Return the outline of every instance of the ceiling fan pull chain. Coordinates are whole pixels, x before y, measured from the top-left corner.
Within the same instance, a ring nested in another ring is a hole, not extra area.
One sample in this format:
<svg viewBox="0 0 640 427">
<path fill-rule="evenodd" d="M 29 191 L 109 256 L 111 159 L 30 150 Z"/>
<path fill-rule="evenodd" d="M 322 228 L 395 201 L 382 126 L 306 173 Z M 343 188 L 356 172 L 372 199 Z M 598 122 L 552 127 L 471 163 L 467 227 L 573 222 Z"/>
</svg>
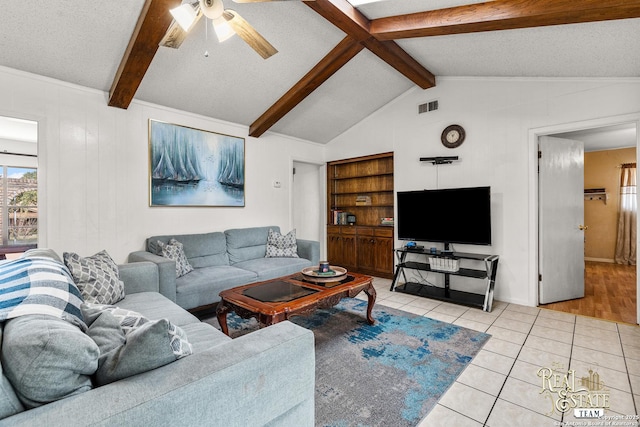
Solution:
<svg viewBox="0 0 640 427">
<path fill-rule="evenodd" d="M 205 40 L 208 46 L 208 20 L 207 22 L 208 18 L 206 17 L 204 17 L 205 21 Z M 209 57 L 209 53 L 208 50 L 205 50 L 204 55 L 207 59 Z"/>
</svg>

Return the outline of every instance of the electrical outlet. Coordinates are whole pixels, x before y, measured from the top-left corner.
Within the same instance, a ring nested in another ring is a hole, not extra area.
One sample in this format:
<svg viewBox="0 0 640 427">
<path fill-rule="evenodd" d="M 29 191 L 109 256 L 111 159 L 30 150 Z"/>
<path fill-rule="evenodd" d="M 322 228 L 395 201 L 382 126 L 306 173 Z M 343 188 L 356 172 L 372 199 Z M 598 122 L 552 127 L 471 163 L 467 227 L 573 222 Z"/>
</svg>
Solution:
<svg viewBox="0 0 640 427">
<path fill-rule="evenodd" d="M 273 187 L 276 188 L 281 188 L 282 184 L 281 181 L 277 180 L 274 180 L 273 183 Z"/>
</svg>

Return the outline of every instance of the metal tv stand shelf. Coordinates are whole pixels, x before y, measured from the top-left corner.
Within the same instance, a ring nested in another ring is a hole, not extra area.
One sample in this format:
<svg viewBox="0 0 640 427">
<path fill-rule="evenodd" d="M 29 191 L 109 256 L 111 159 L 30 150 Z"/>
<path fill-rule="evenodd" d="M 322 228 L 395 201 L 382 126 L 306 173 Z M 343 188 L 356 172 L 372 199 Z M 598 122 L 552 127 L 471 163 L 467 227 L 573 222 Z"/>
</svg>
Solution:
<svg viewBox="0 0 640 427">
<path fill-rule="evenodd" d="M 423 249 L 410 249 L 403 247 L 395 249 L 396 256 L 398 260 L 390 290 L 420 296 L 481 308 L 485 311 L 490 312 L 492 308 L 494 289 L 499 257 L 498 255 L 491 255 L 454 252 L 444 252 L 438 251 L 434 253 Z M 447 258 L 455 260 L 459 263 L 464 260 L 468 260 L 484 262 L 485 270 L 460 268 L 456 271 L 448 271 L 432 269 L 428 261 L 429 257 L 442 258 Z M 486 280 L 486 290 L 484 295 L 480 294 L 450 289 L 450 275 L 467 277 Z M 404 269 L 428 271 L 444 275 L 444 287 L 440 287 L 407 281 Z M 411 253 L 425 256 L 427 262 L 406 261 L 407 255 Z M 405 284 L 397 285 L 401 274 L 404 278 Z"/>
</svg>

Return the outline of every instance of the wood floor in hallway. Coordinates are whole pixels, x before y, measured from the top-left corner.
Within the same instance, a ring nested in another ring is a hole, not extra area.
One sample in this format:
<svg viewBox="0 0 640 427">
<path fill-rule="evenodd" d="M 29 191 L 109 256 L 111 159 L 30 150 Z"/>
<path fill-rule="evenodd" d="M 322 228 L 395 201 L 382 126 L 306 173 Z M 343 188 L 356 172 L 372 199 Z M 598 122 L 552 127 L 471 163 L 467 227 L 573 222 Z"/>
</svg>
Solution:
<svg viewBox="0 0 640 427">
<path fill-rule="evenodd" d="M 636 306 L 637 302 L 636 293 L 636 266 L 586 261 L 585 278 L 585 297 L 578 299 L 542 305 L 539 307 L 570 313 L 594 317 L 602 319 L 633 324 L 637 324 L 637 317 Z"/>
</svg>

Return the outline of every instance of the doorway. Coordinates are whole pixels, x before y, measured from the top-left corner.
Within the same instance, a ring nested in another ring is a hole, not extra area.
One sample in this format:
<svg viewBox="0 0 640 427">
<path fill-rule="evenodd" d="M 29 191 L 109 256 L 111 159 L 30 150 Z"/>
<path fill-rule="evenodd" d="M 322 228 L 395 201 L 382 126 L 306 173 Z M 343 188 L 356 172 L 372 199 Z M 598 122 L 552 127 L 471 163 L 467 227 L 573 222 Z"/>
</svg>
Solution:
<svg viewBox="0 0 640 427">
<path fill-rule="evenodd" d="M 296 234 L 297 238 L 323 242 L 323 217 L 324 207 L 322 203 L 324 191 L 324 176 L 322 172 L 323 165 L 302 161 L 293 160 L 292 165 L 291 222 L 292 228 L 296 228 Z M 321 253 L 323 253 L 323 248 L 321 243 Z"/>
<path fill-rule="evenodd" d="M 640 318 L 637 297 L 639 287 L 637 279 L 637 266 L 617 264 L 614 261 L 618 215 L 619 199 L 620 165 L 636 162 L 638 140 L 637 121 L 628 122 L 547 134 L 556 137 L 575 139 L 583 141 L 585 149 L 584 200 L 584 223 L 587 227 L 585 231 L 584 264 L 585 296 L 580 298 L 540 306 L 545 308 L 609 320 L 635 324 Z M 546 226 L 540 217 L 540 229 Z"/>
<path fill-rule="evenodd" d="M 0 259 L 13 259 L 19 257 L 25 251 L 36 247 L 39 240 L 38 205 L 38 121 L 8 116 L 0 116 Z"/>
</svg>

